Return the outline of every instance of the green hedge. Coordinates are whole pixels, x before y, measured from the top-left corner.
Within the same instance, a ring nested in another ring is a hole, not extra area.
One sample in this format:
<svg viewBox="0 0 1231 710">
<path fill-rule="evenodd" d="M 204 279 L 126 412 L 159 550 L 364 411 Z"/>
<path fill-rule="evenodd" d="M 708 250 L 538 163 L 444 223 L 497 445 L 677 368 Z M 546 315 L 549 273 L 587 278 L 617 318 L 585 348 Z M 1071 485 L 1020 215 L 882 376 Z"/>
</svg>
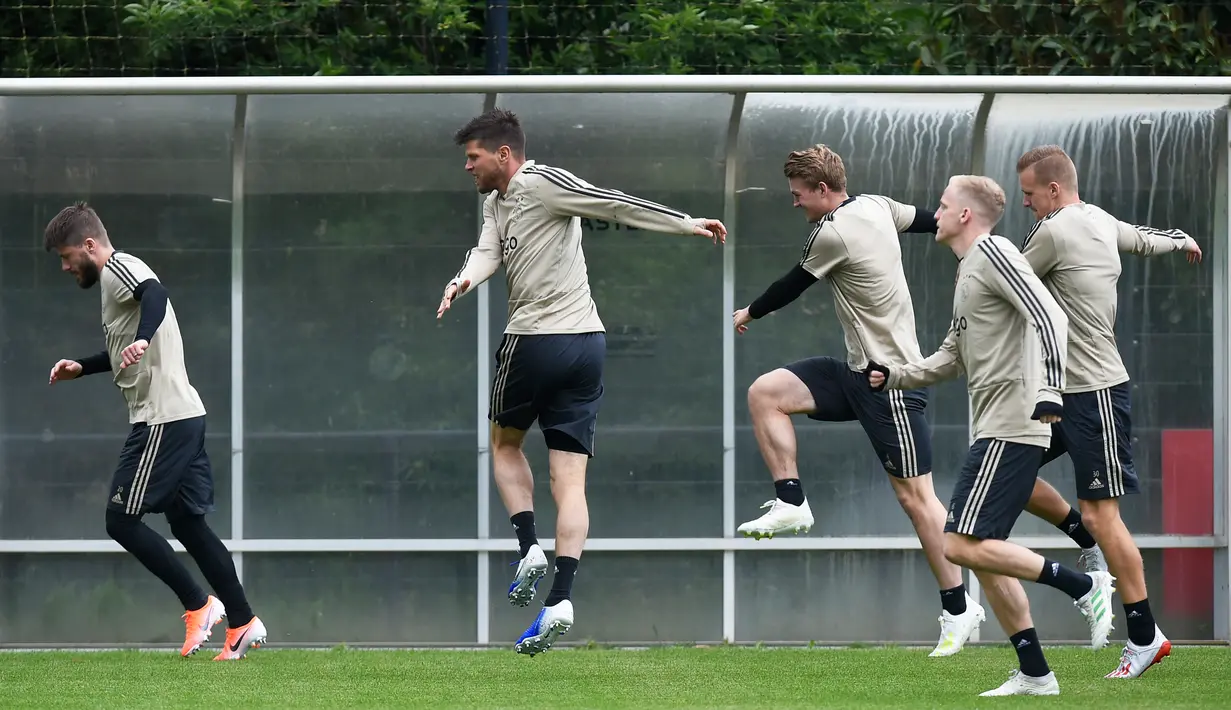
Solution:
<svg viewBox="0 0 1231 710">
<path fill-rule="evenodd" d="M 1203 75 L 1231 74 L 1231 3 L 1213 0 L 1176 3 L 1124 0 L 982 0 L 959 2 L 868 0 L 729 0 L 721 4 L 672 0 L 549 0 L 510 4 L 510 71 L 521 73 L 1067 73 Z M 484 72 L 484 2 L 480 0 L 319 0 L 289 3 L 242 0 L 98 0 L 92 3 L 0 6 L 0 71 L 6 76 L 53 76 L 307 74 L 470 74 Z"/>
</svg>

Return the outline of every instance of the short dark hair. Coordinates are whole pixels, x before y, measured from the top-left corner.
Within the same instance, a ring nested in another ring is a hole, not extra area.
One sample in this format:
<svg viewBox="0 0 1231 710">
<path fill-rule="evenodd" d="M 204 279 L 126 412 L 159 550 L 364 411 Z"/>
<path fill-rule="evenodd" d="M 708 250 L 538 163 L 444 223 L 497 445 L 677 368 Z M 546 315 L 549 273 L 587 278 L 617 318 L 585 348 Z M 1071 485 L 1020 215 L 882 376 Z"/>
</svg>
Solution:
<svg viewBox="0 0 1231 710">
<path fill-rule="evenodd" d="M 514 154 L 524 155 L 526 139 L 518 118 L 513 112 L 499 108 L 495 108 L 472 119 L 454 135 L 455 145 L 462 146 L 473 140 L 477 140 L 484 149 L 493 152 L 506 144 Z"/>
<path fill-rule="evenodd" d="M 79 246 L 88 238 L 92 238 L 104 244 L 109 244 L 107 232 L 96 212 L 85 201 L 79 201 L 61 210 L 47 225 L 44 236 L 46 251 L 50 252 L 66 246 Z"/>
</svg>

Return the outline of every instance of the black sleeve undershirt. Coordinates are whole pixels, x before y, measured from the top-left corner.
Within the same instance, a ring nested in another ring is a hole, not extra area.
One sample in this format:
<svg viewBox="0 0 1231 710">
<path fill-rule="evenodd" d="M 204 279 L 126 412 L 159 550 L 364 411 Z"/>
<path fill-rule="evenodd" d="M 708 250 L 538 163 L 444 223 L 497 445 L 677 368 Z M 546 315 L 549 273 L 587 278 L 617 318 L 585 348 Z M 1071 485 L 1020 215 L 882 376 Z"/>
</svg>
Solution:
<svg viewBox="0 0 1231 710">
<path fill-rule="evenodd" d="M 934 211 L 930 211 L 920 207 L 916 207 L 916 215 L 913 221 L 904 231 L 910 233 L 937 233 L 938 226 Z"/>
<path fill-rule="evenodd" d="M 792 302 L 818 280 L 801 265 L 796 265 L 781 278 L 769 286 L 764 293 L 751 303 L 749 307 L 749 315 L 754 319 L 758 319 L 784 307 Z"/>
<path fill-rule="evenodd" d="M 140 309 L 141 313 L 135 340 L 144 340 L 150 343 L 165 317 L 168 300 L 168 295 L 164 286 L 157 279 L 150 278 L 138 285 L 134 292 L 134 298 L 141 303 Z"/>
<path fill-rule="evenodd" d="M 111 372 L 111 367 L 108 352 L 105 350 L 86 357 L 75 359 L 82 367 L 82 371 L 80 376 L 84 376 L 106 372 Z"/>
</svg>

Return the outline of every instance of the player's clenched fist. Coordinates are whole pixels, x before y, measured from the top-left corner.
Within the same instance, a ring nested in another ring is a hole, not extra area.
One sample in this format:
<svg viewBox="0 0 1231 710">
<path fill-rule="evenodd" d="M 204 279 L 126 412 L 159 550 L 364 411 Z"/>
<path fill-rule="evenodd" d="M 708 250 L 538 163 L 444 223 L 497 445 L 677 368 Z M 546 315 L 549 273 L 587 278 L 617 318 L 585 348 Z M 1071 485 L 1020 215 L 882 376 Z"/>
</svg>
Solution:
<svg viewBox="0 0 1231 710">
<path fill-rule="evenodd" d="M 146 340 L 138 340 L 128 346 L 121 352 L 122 362 L 121 369 L 137 364 L 141 359 L 149 344 Z"/>
<path fill-rule="evenodd" d="M 73 360 L 62 359 L 55 364 L 51 370 L 49 377 L 49 385 L 59 381 L 71 380 L 80 376 L 82 371 L 82 365 Z"/>
<path fill-rule="evenodd" d="M 864 371 L 870 386 L 875 391 L 881 391 L 885 388 L 889 374 L 889 369 L 885 366 L 870 360 Z"/>
</svg>

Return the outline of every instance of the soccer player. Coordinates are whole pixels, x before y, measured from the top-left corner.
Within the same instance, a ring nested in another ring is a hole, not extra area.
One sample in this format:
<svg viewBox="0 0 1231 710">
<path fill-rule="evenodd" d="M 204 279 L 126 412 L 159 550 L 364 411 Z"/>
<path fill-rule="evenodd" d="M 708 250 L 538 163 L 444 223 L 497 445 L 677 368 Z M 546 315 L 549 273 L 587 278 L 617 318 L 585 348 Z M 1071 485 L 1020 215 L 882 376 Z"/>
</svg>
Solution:
<svg viewBox="0 0 1231 710">
<path fill-rule="evenodd" d="M 844 332 L 847 351 L 845 361 L 830 357 L 810 357 L 763 374 L 748 389 L 748 404 L 759 448 L 774 481 L 777 497 L 761 507 L 770 509 L 763 516 L 738 526 L 739 533 L 756 538 L 809 530 L 814 520 L 799 478 L 792 415 L 804 414 L 816 421 L 859 421 L 890 480 L 900 503 L 913 524 L 929 564 L 939 584 L 942 607 L 940 637 L 931 657 L 956 655 L 985 617 L 985 610 L 966 592 L 960 569 L 945 558 L 943 540 L 945 508 L 935 493 L 931 473 L 931 432 L 925 416 L 927 390 L 872 392 L 863 373 L 869 359 L 902 365 L 923 360 L 916 336 L 913 306 L 902 264 L 900 232 L 936 232 L 934 213 L 875 195 L 849 196 L 842 157 L 823 144 L 790 153 L 783 169 L 795 204 L 814 225 L 800 262 L 752 303 L 732 315 L 737 332 L 745 332 L 749 323 L 787 305 L 818 280 L 827 279 L 833 291 L 836 313 Z"/>
<path fill-rule="evenodd" d="M 163 283 L 141 259 L 115 249 L 101 220 L 89 205 L 79 202 L 60 211 L 45 228 L 45 249 L 59 253 L 62 270 L 72 274 L 82 289 L 102 286 L 102 321 L 107 349 L 85 358 L 58 361 L 50 371 L 49 384 L 98 373 L 110 373 L 127 402 L 131 428 L 114 473 L 105 518 L 106 533 L 173 590 L 185 609 L 186 636 L 180 655 L 191 656 L 211 637 L 212 627 L 225 618 L 229 622 L 224 646 L 214 660 L 238 660 L 267 640 L 266 627 L 252 612 L 228 550 L 208 525 L 204 516 L 214 510 L 212 469 L 205 447 L 205 407 L 188 378 L 178 320 Z M 164 513 L 173 535 L 182 543 L 218 596 L 206 594 L 175 554 L 168 542 L 141 520 L 146 513 Z"/>
<path fill-rule="evenodd" d="M 516 652 L 533 655 L 545 651 L 575 623 L 570 591 L 590 524 L 585 493 L 585 469 L 594 452 L 596 418 L 604 392 L 605 330 L 590 292 L 579 218 L 603 219 L 657 232 L 702 236 L 725 243 L 726 227 L 718 220 L 693 218 L 681 212 L 619 191 L 596 187 L 565 170 L 525 159 L 526 138 L 517 116 L 507 110 L 495 109 L 472 119 L 453 137 L 466 154 L 466 169 L 483 195 L 483 225 L 477 246 L 468 251 L 461 268 L 445 288 L 438 310 L 439 319 L 458 297 L 473 290 L 504 264 L 509 291 L 507 326 L 495 356 L 497 368 L 491 390 L 490 409 L 493 475 L 518 539 L 520 560 L 507 595 L 511 604 L 524 607 L 534 599 L 539 581 L 546 573 L 547 559 L 535 535 L 532 474 L 522 450 L 525 434 L 537 419 L 549 452 L 551 487 L 557 510 L 554 582 L 541 611 L 515 644 Z"/>
<path fill-rule="evenodd" d="M 875 389 L 912 389 L 965 375 L 972 404 L 974 441 L 953 492 L 945 528 L 945 549 L 948 560 L 975 571 L 1019 659 L 1019 667 L 1002 686 L 981 695 L 1058 695 L 1059 685 L 1044 656 L 1019 578 L 1058 588 L 1073 598 L 1088 622 L 1094 650 L 1104 647 L 1111 624 L 1112 577 L 1104 571 L 1083 574 L 1006 540 L 1028 501 L 1053 432 L 1049 424 L 1061 420 L 1068 320 L 1019 251 L 1006 239 L 989 233 L 1004 213 L 1005 192 L 990 177 L 956 176 L 950 180 L 940 200 L 936 240 L 949 246 L 959 260 L 950 330 L 938 351 L 919 363 L 887 366 L 874 361 L 868 365 L 868 383 Z"/>
<path fill-rule="evenodd" d="M 1136 678 L 1169 654 L 1171 644 L 1156 624 L 1149 606 L 1142 557 L 1119 513 L 1119 497 L 1140 492 L 1131 449 L 1130 379 L 1117 348 L 1114 332 L 1122 251 L 1147 256 L 1184 251 L 1191 263 L 1201 260 L 1202 252 L 1194 240 L 1182 231 L 1133 226 L 1080 199 L 1075 164 L 1060 146 L 1044 145 L 1023 153 L 1016 165 L 1025 205 L 1039 220 L 1023 242 L 1022 253 L 1068 317 L 1070 328 L 1068 363 L 1063 397 L 1065 418 L 1053 427 L 1052 445 L 1043 458 L 1044 464 L 1067 453 L 1072 461 L 1082 519 L 1105 554 L 1108 567 L 1115 576 L 1127 620 L 1128 640 L 1117 667 L 1107 678 Z M 1039 482 L 1029 510 L 1054 524 L 1065 517 L 1068 506 L 1051 487 Z"/>
</svg>

